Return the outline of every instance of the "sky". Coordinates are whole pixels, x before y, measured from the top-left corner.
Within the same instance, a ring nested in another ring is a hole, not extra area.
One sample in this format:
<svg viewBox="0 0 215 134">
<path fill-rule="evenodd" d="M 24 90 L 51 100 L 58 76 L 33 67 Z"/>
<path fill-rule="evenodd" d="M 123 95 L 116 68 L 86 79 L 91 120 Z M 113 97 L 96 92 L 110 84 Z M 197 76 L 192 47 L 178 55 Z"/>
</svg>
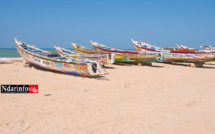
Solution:
<svg viewBox="0 0 215 134">
<path fill-rule="evenodd" d="M 72 49 L 71 42 L 91 48 L 90 40 L 112 47 L 116 48 L 133 49 L 131 38 L 137 41 L 145 41 L 160 47 L 172 47 L 176 44 L 188 46 L 194 48 L 199 48 L 200 45 L 211 45 L 215 47 L 215 0 L 97 0 L 43 0 L 0 0 L 0 48 L 15 48 L 14 38 L 16 37 L 17 39 L 30 45 L 34 45 L 39 48 L 53 48 L 54 45 Z"/>
</svg>

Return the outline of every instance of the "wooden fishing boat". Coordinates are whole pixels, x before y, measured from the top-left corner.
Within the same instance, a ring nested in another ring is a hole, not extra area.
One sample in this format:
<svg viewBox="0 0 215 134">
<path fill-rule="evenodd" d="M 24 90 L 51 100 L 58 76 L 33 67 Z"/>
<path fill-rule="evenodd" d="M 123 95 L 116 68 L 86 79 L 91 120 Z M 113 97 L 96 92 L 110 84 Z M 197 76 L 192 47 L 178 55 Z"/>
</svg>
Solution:
<svg viewBox="0 0 215 134">
<path fill-rule="evenodd" d="M 177 62 L 192 63 L 202 63 L 206 62 L 215 61 L 215 54 L 209 53 L 205 54 L 207 53 L 188 54 L 190 53 L 187 54 L 181 53 L 163 53 L 162 59 L 161 60 L 165 62 L 165 61 L 168 62 Z"/>
<path fill-rule="evenodd" d="M 58 53 L 59 54 L 63 57 L 75 58 L 78 59 L 91 60 L 100 62 L 103 65 L 110 64 L 114 63 L 114 56 L 112 53 L 111 55 L 107 54 L 90 54 L 92 55 L 86 54 L 81 54 L 67 49 L 60 47 L 58 47 L 54 46 L 54 47 Z"/>
<path fill-rule="evenodd" d="M 214 53 L 215 51 L 211 50 L 200 50 L 188 48 L 184 46 L 180 46 L 176 45 L 178 49 L 175 49 L 175 51 L 171 51 L 174 49 L 172 48 L 168 48 L 164 49 L 159 47 L 153 46 L 148 43 L 143 42 L 139 41 L 141 42 L 134 41 L 133 39 L 131 39 L 134 46 L 137 51 L 141 51 L 143 52 L 148 51 L 152 51 L 157 53 L 157 60 L 161 62 L 179 62 L 196 63 L 202 63 L 206 62 L 213 61 L 215 60 L 215 56 Z"/>
<path fill-rule="evenodd" d="M 81 54 L 86 54 L 90 55 L 97 54 L 110 54 L 112 53 L 108 53 L 106 52 L 102 53 L 99 51 L 98 51 L 91 49 L 85 47 L 77 44 L 76 43 L 72 43 L 71 41 L 71 43 L 76 52 L 80 53 Z"/>
<path fill-rule="evenodd" d="M 199 47 L 203 50 L 215 50 L 215 47 L 211 47 L 210 45 L 208 46 L 203 46 L 205 47 L 201 46 Z"/>
<path fill-rule="evenodd" d="M 164 48 L 164 50 L 170 50 L 171 53 L 197 53 L 195 52 L 199 50 L 198 49 L 190 48 L 186 47 L 188 46 L 182 46 L 184 45 L 179 46 L 176 44 L 175 43 L 176 47 L 174 48 L 175 47 L 169 48 Z"/>
<path fill-rule="evenodd" d="M 110 59 L 114 59 L 114 63 L 125 62 L 135 62 L 135 60 L 130 60 L 130 56 L 129 58 L 128 54 L 123 54 L 115 53 L 114 56 L 111 52 L 99 51 L 92 49 L 87 48 L 83 46 L 79 45 L 75 43 L 71 43 L 73 47 L 78 53 L 83 54 L 91 55 L 98 54 L 108 54 Z"/>
<path fill-rule="evenodd" d="M 185 46 L 181 46 L 179 47 L 176 43 L 176 47 L 165 48 L 161 48 L 156 46 L 154 46 L 149 43 L 144 42 L 140 41 L 140 42 L 135 41 L 132 39 L 130 40 L 132 41 L 134 48 L 138 51 L 164 51 L 172 53 L 196 53 L 194 52 L 199 50 L 195 49 L 189 48 Z"/>
<path fill-rule="evenodd" d="M 204 53 L 215 53 L 215 49 L 206 49 L 200 50 L 192 48 L 188 48 L 187 46 L 183 46 L 183 45 L 180 46 L 176 44 L 176 47 L 165 48 L 161 48 L 156 46 L 151 45 L 148 43 L 140 41 L 141 42 L 134 41 L 132 38 L 131 40 L 133 45 L 136 50 L 140 52 L 150 51 L 155 52 L 164 52 L 169 53 L 167 52 L 172 53 L 184 53 L 189 54 L 187 53 L 191 54 Z"/>
<path fill-rule="evenodd" d="M 150 43 L 143 42 L 139 41 L 141 42 L 135 41 L 132 39 L 131 40 L 133 45 L 136 51 L 142 52 L 149 51 L 153 51 L 154 52 L 160 50 L 164 50 L 162 48 L 155 46 L 148 44 Z"/>
<path fill-rule="evenodd" d="M 91 44 L 95 50 L 103 52 L 115 53 L 119 53 L 134 54 L 141 54 L 141 52 L 135 51 L 125 50 L 113 48 L 109 47 L 105 45 L 99 44 L 100 43 L 90 41 Z"/>
<path fill-rule="evenodd" d="M 91 44 L 95 50 L 102 52 L 109 52 L 117 54 L 115 56 L 115 60 L 116 58 L 115 62 L 135 62 L 140 63 L 151 62 L 156 61 L 156 55 L 155 53 L 147 52 L 140 52 L 136 51 L 124 50 L 113 48 L 100 44 L 99 43 L 90 41 Z"/>
<path fill-rule="evenodd" d="M 156 61 L 156 57 L 155 53 L 150 53 L 136 54 L 132 54 L 120 53 L 116 53 L 115 58 L 115 63 L 124 63 L 122 62 L 127 63 L 147 63 Z"/>
<path fill-rule="evenodd" d="M 74 75 L 85 76 L 100 76 L 108 73 L 106 73 L 106 72 L 99 62 L 88 60 L 84 60 L 72 58 L 62 57 L 58 54 L 51 53 L 47 51 L 39 49 L 35 47 L 21 42 L 16 40 L 15 38 L 15 42 L 17 49 L 17 50 L 21 57 L 28 62 L 33 65 L 36 66 L 46 69 L 50 70 L 55 71 L 66 73 Z"/>
</svg>

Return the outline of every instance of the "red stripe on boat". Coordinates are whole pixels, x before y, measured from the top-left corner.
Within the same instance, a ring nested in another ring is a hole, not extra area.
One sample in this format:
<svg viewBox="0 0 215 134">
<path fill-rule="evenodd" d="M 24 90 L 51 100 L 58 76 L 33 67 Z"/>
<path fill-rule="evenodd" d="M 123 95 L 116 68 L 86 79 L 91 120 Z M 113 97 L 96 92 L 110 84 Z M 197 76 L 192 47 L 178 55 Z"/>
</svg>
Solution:
<svg viewBox="0 0 215 134">
<path fill-rule="evenodd" d="M 134 54 L 138 54 L 138 52 L 134 51 L 122 51 L 112 50 L 106 49 L 99 47 L 96 48 L 103 50 L 104 51 L 114 52 L 121 53 L 127 53 Z"/>
<path fill-rule="evenodd" d="M 195 51 L 183 51 L 175 50 L 177 51 L 171 50 L 171 53 L 195 53 Z"/>
<path fill-rule="evenodd" d="M 157 51 L 154 49 L 147 48 L 145 47 L 141 47 L 141 49 L 143 49 L 151 51 Z"/>
</svg>

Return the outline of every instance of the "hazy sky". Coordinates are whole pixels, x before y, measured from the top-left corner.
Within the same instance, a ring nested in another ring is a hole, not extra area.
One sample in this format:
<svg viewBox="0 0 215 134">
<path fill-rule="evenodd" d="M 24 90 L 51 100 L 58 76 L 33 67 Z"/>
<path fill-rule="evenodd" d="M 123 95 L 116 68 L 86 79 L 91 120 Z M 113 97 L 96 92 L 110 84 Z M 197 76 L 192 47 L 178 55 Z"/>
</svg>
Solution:
<svg viewBox="0 0 215 134">
<path fill-rule="evenodd" d="M 70 42 L 74 42 L 87 47 L 91 47 L 89 40 L 95 41 L 105 45 L 117 48 L 133 48 L 130 38 L 132 38 L 137 41 L 142 40 L 161 47 L 170 47 L 175 45 L 175 43 L 195 48 L 199 48 L 199 45 L 211 45 L 215 47 L 215 0 L 129 0 L 100 0 L 96 1 L 90 0 L 83 1 L 79 0 L 74 1 L 70 0 L 0 0 L 0 48 L 8 48 L 15 47 L 14 41 L 14 37 L 23 42 L 41 48 L 51 48 L 55 45 L 64 47 L 71 48 Z"/>
</svg>

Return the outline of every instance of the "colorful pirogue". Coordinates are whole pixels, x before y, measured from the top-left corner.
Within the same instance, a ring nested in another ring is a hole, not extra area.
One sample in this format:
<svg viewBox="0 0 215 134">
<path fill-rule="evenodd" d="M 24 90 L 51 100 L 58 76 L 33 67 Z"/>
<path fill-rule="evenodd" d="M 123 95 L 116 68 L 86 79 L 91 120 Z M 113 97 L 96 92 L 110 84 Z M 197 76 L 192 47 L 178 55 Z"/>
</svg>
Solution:
<svg viewBox="0 0 215 134">
<path fill-rule="evenodd" d="M 93 55 L 96 54 L 112 54 L 109 52 L 101 53 L 101 52 L 91 49 L 85 47 L 77 44 L 75 43 L 73 43 L 71 42 L 72 45 L 75 50 L 76 51 L 81 54 Z"/>
<path fill-rule="evenodd" d="M 203 50 L 215 50 L 215 47 L 211 47 L 210 45 L 208 46 L 203 46 L 205 47 L 201 46 L 199 47 Z"/>
<path fill-rule="evenodd" d="M 21 57 L 28 62 L 33 65 L 36 66 L 46 69 L 56 71 L 70 74 L 74 75 L 85 76 L 98 76 L 102 75 L 107 74 L 105 70 L 104 70 L 99 62 L 88 60 L 84 60 L 72 58 L 60 57 L 60 55 L 58 54 L 51 53 L 47 51 L 39 49 L 33 46 L 29 45 L 26 44 L 19 41 L 15 38 L 15 42 L 17 49 L 17 50 Z"/>
<path fill-rule="evenodd" d="M 115 53 L 113 58 L 113 54 L 111 52 L 99 51 L 92 49 L 87 48 L 83 46 L 81 46 L 75 43 L 71 43 L 73 47 L 78 53 L 90 55 L 99 54 L 109 54 L 109 58 L 114 59 L 114 63 L 125 62 L 135 62 L 135 60 L 130 60 L 130 57 L 129 59 L 128 54 L 123 54 Z"/>
<path fill-rule="evenodd" d="M 97 61 L 102 63 L 102 65 L 110 64 L 114 63 L 114 55 L 112 54 L 113 55 L 105 54 L 90 54 L 92 55 L 86 54 L 81 54 L 67 49 L 60 47 L 58 47 L 54 46 L 54 47 L 58 53 L 59 55 L 60 53 L 61 57 L 66 57 L 80 59 L 88 60 L 92 60 Z"/>
<path fill-rule="evenodd" d="M 162 48 L 150 45 L 149 43 L 133 41 L 135 40 L 131 39 L 134 46 L 137 51 L 150 51 L 157 52 L 157 59 L 158 61 L 171 62 L 181 62 L 196 63 L 200 63 L 212 61 L 215 61 L 215 50 L 201 50 L 185 47 L 187 46 L 181 46 L 175 45 L 178 47 L 174 48 Z"/>
<path fill-rule="evenodd" d="M 108 47 L 104 45 L 98 44 L 100 43 L 90 41 L 90 42 L 94 49 L 101 52 L 106 52 L 113 53 L 117 54 L 115 56 L 116 61 L 114 62 L 129 62 L 144 63 L 156 61 L 156 55 L 155 53 L 147 52 L 140 52 L 136 51 L 124 50 Z"/>
<path fill-rule="evenodd" d="M 180 46 L 176 44 L 176 47 L 164 48 L 159 47 L 151 45 L 148 43 L 140 41 L 140 42 L 135 41 L 132 39 L 130 40 L 132 41 L 134 48 L 138 51 L 163 51 L 173 53 L 192 53 L 190 54 L 197 53 L 215 53 L 215 49 L 210 47 L 209 46 L 207 50 L 206 46 L 203 50 L 193 49 L 195 48 L 189 48 L 186 46 L 180 45 L 182 46 Z M 202 45 L 201 48 L 203 48 Z"/>
</svg>

